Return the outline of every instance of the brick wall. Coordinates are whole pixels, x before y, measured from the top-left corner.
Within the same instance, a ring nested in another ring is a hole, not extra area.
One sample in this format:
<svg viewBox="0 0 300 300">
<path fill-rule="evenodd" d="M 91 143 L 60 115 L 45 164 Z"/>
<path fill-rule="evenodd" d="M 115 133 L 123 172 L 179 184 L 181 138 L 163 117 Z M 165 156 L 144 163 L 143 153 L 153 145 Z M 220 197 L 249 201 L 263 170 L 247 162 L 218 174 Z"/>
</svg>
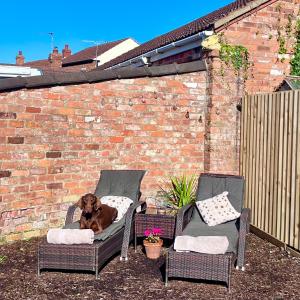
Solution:
<svg viewBox="0 0 300 300">
<path fill-rule="evenodd" d="M 268 92 L 276 90 L 281 83 L 284 77 L 290 73 L 290 60 L 295 39 L 293 39 L 295 19 L 299 13 L 300 0 L 284 0 L 280 1 L 272 1 L 267 5 L 261 7 L 249 15 L 221 30 L 228 42 L 234 44 L 240 44 L 244 46 L 249 50 L 250 60 L 253 65 L 250 70 L 250 74 L 245 87 L 246 92 L 250 93 L 263 92 Z M 279 55 L 279 44 L 278 40 L 279 34 L 284 38 L 287 51 L 286 55 Z M 290 34 L 288 27 L 292 26 L 292 31 Z M 288 22 L 291 18 L 291 23 Z"/>
<path fill-rule="evenodd" d="M 239 173 L 240 119 L 240 113 L 236 108 L 245 92 L 247 93 L 270 92 L 276 90 L 290 70 L 290 60 L 294 41 L 292 37 L 288 38 L 289 33 L 285 30 L 290 26 L 294 28 L 295 20 L 299 10 L 299 0 L 286 0 L 284 1 L 270 1 L 267 6 L 262 6 L 258 9 L 247 16 L 243 16 L 240 20 L 236 20 L 230 24 L 226 24 L 219 32 L 224 34 L 227 43 L 246 46 L 249 52 L 249 60 L 252 65 L 249 70 L 248 78 L 244 85 L 243 78 L 236 75 L 233 70 L 225 65 L 225 72 L 222 72 L 223 65 L 219 58 L 218 53 L 212 51 L 207 56 L 209 71 L 208 97 L 209 101 L 206 121 L 205 158 L 205 169 L 217 172 L 220 170 L 227 173 Z M 285 37 L 287 53 L 284 57 L 279 55 L 278 33 Z M 292 23 L 289 26 L 289 17 Z"/>
<path fill-rule="evenodd" d="M 44 234 L 49 228 L 61 226 L 68 206 L 77 201 L 80 196 L 87 192 L 93 192 L 101 169 L 144 169 L 148 171 L 143 181 L 142 190 L 144 196 L 155 195 L 160 179 L 170 174 L 194 173 L 198 174 L 204 170 L 204 138 L 206 111 L 206 72 L 154 78 L 119 80 L 102 83 L 16 91 L 0 95 L 0 234 L 2 241 L 10 241 Z"/>
</svg>

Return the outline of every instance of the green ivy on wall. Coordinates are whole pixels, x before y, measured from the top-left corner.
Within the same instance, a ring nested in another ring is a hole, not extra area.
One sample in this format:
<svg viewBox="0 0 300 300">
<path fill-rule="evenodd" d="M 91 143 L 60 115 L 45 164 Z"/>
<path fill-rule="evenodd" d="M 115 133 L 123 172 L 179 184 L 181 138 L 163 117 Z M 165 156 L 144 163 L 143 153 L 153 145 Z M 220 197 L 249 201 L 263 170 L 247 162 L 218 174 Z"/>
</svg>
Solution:
<svg viewBox="0 0 300 300">
<path fill-rule="evenodd" d="M 201 45 L 205 48 L 211 50 L 219 50 L 220 56 L 221 61 L 228 66 L 233 68 L 236 74 L 240 77 L 241 73 L 242 71 L 245 79 L 247 78 L 247 72 L 250 65 L 249 60 L 249 56 L 248 49 L 241 45 L 233 45 L 228 43 L 222 34 L 214 34 L 203 41 Z M 220 75 L 224 76 L 225 74 L 224 65 L 221 65 Z"/>
<path fill-rule="evenodd" d="M 247 72 L 248 69 L 250 64 L 249 63 L 249 55 L 248 50 L 246 47 L 239 45 L 233 45 L 225 43 L 221 43 L 220 58 L 226 65 L 232 66 L 236 73 L 238 73 L 241 71 Z"/>
<path fill-rule="evenodd" d="M 300 20 L 298 19 L 296 23 L 295 33 L 296 43 L 295 41 L 294 51 L 294 55 L 290 62 L 291 66 L 291 75 L 300 76 Z"/>
</svg>

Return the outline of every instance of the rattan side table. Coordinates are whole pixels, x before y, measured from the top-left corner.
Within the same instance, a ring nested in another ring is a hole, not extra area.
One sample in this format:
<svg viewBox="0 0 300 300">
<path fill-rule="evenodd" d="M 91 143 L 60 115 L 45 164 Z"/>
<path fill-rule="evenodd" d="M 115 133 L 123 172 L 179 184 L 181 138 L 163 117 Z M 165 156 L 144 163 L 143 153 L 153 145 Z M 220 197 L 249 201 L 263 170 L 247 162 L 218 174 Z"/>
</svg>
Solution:
<svg viewBox="0 0 300 300">
<path fill-rule="evenodd" d="M 159 211 L 155 209 L 147 209 L 135 215 L 135 224 L 134 245 L 136 251 L 137 239 L 139 237 L 144 237 L 145 230 L 150 229 L 154 227 L 159 228 L 163 231 L 160 237 L 168 239 L 173 240 L 175 236 L 176 214 L 176 212 L 172 211 L 167 211 L 164 213 L 159 213 Z"/>
</svg>

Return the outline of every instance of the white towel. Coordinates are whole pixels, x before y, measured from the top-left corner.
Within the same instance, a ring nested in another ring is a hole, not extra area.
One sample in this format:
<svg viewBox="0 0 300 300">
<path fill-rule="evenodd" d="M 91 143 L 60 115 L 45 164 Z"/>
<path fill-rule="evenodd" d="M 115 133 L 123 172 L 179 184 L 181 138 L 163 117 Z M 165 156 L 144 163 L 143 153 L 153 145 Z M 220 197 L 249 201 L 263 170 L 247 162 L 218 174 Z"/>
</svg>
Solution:
<svg viewBox="0 0 300 300">
<path fill-rule="evenodd" d="M 174 249 L 179 252 L 187 252 L 191 251 L 196 252 L 210 254 L 223 254 L 228 250 L 229 242 L 226 236 L 199 236 L 195 237 L 189 236 L 178 236 L 175 238 Z"/>
<path fill-rule="evenodd" d="M 93 230 L 89 229 L 50 229 L 47 234 L 47 241 L 48 243 L 57 244 L 92 244 L 94 240 L 94 234 Z"/>
</svg>

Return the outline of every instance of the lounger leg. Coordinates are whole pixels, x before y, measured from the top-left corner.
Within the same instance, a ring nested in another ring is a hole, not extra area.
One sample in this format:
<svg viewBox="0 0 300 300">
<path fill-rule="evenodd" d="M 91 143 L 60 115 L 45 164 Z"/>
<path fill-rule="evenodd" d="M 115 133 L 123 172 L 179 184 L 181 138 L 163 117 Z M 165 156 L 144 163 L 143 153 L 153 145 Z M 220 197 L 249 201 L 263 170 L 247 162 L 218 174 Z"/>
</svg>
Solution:
<svg viewBox="0 0 300 300">
<path fill-rule="evenodd" d="M 96 279 L 100 278 L 99 277 L 98 269 L 97 267 L 95 273 Z"/>
<path fill-rule="evenodd" d="M 39 277 L 41 275 L 40 268 L 40 251 L 39 253 L 40 249 L 39 247 L 38 249 L 38 261 L 37 276 Z"/>
<path fill-rule="evenodd" d="M 134 238 L 134 248 L 136 254 L 137 251 L 137 237 L 135 233 Z"/>
<path fill-rule="evenodd" d="M 231 274 L 232 261 L 233 260 L 229 259 L 228 270 L 228 275 L 227 290 L 229 294 L 230 292 L 230 288 Z"/>
<path fill-rule="evenodd" d="M 166 260 L 165 264 L 166 262 L 165 277 L 165 287 L 169 286 L 168 285 L 168 252 L 166 255 Z"/>
</svg>

